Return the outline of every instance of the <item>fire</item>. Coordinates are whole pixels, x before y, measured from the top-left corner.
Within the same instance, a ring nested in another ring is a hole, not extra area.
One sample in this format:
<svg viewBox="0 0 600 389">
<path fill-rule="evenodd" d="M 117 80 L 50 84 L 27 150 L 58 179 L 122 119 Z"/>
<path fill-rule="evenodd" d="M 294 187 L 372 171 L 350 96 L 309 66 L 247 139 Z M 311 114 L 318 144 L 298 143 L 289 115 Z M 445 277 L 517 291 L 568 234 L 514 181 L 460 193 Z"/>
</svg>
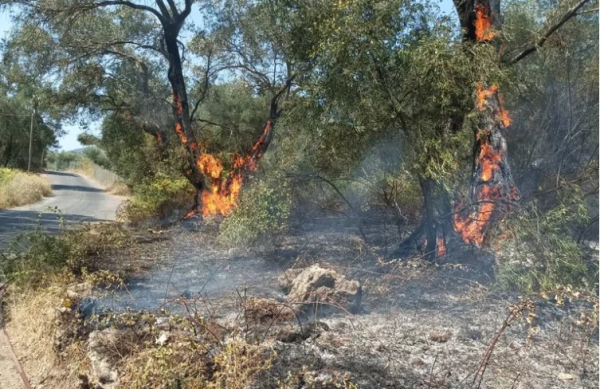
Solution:
<svg viewBox="0 0 600 389">
<path fill-rule="evenodd" d="M 438 237 L 437 239 L 436 246 L 437 248 L 436 253 L 438 258 L 444 257 L 446 254 L 446 248 L 445 241 L 443 237 Z"/>
<path fill-rule="evenodd" d="M 216 215 L 227 216 L 236 206 L 247 172 L 252 172 L 257 170 L 257 162 L 263 155 L 261 149 L 270 134 L 273 124 L 271 120 L 268 120 L 261 136 L 253 145 L 249 153 L 244 156 L 233 154 L 229 173 L 225 175 L 222 161 L 213 155 L 206 153 L 201 153 L 198 157 L 196 164 L 199 170 L 210 179 L 210 188 L 204 189 L 201 195 L 202 203 L 201 216 Z M 192 210 L 186 217 L 193 216 L 196 212 Z M 196 146 L 192 144 L 192 149 Z"/>
<path fill-rule="evenodd" d="M 494 185 L 498 182 L 494 178 L 495 174 L 501 171 L 504 156 L 501 150 L 497 150 L 490 142 L 490 129 L 485 129 L 476 135 L 480 145 L 480 150 L 475 162 L 476 168 L 480 170 L 480 177 L 481 185 L 477 194 L 477 202 L 472 211 L 465 215 L 458 211 L 463 205 L 458 203 L 453 219 L 455 231 L 459 233 L 464 241 L 481 247 L 485 237 L 485 232 L 496 208 L 496 201 L 502 198 L 499 188 Z M 506 128 L 512 123 L 508 112 L 503 106 L 503 98 L 496 83 L 485 89 L 480 82 L 477 86 L 476 107 L 481 111 L 487 108 L 493 110 L 493 114 L 497 120 L 496 125 Z M 514 200 L 518 200 L 518 190 L 513 185 L 507 197 Z M 494 101 L 488 104 L 489 99 L 496 99 L 494 105 Z"/>
<path fill-rule="evenodd" d="M 497 116 L 504 126 L 505 127 L 509 127 L 512 121 L 512 120 L 509 115 L 509 112 L 505 109 L 504 108 L 504 99 L 502 95 L 503 94 L 498 93 L 499 108 L 498 111 Z"/>
<path fill-rule="evenodd" d="M 484 109 L 487 99 L 493 96 L 498 91 L 498 87 L 496 84 L 492 84 L 489 88 L 485 89 L 483 87 L 482 83 L 478 83 L 477 86 L 477 108 L 481 111 Z"/>
<path fill-rule="evenodd" d="M 475 32 L 476 40 L 480 42 L 493 40 L 496 34 L 492 26 L 490 16 L 490 11 L 488 7 L 484 5 L 479 4 L 475 6 L 476 13 L 475 28 Z"/>
<path fill-rule="evenodd" d="M 498 197 L 496 191 L 488 185 L 484 185 L 480 190 L 478 194 L 479 203 L 475 212 L 469 214 L 463 217 L 459 212 L 455 212 L 453 219 L 455 231 L 459 233 L 465 242 L 476 245 L 477 247 L 481 246 L 485 237 L 486 228 L 491 218 L 496 205 L 494 201 Z"/>
<path fill-rule="evenodd" d="M 502 162 L 502 155 L 500 152 L 496 152 L 493 148 L 489 143 L 486 142 L 481 144 L 481 151 L 478 157 L 478 160 L 482 168 L 481 180 L 485 182 L 490 181 L 493 177 L 494 172 L 500 171 L 500 165 Z"/>
</svg>

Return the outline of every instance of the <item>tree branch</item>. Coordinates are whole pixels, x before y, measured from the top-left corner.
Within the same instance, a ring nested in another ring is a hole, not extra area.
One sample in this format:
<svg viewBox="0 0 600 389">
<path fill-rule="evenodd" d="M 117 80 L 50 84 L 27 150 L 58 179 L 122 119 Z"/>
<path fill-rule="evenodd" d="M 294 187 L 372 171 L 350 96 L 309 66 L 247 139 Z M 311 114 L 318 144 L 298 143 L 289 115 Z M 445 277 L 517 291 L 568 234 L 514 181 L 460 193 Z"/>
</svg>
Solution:
<svg viewBox="0 0 600 389">
<path fill-rule="evenodd" d="M 166 21 L 160 13 L 155 9 L 151 7 L 143 5 L 136 4 L 129 1 L 123 0 L 107 0 L 96 3 L 91 4 L 94 8 L 106 6 L 116 5 L 120 5 L 125 6 L 130 8 L 144 11 L 149 12 L 156 16 L 163 25 Z"/>
<path fill-rule="evenodd" d="M 518 62 L 530 54 L 536 51 L 544 45 L 551 35 L 555 32 L 564 24 L 573 17 L 577 15 L 577 11 L 586 4 L 590 0 L 582 0 L 566 12 L 560 20 L 549 28 L 539 41 L 522 52 L 507 63 L 510 65 L 512 65 Z"/>
<path fill-rule="evenodd" d="M 172 17 L 175 18 L 177 18 L 179 14 L 179 13 L 175 4 L 173 0 L 167 0 L 168 3 L 172 13 Z"/>
</svg>

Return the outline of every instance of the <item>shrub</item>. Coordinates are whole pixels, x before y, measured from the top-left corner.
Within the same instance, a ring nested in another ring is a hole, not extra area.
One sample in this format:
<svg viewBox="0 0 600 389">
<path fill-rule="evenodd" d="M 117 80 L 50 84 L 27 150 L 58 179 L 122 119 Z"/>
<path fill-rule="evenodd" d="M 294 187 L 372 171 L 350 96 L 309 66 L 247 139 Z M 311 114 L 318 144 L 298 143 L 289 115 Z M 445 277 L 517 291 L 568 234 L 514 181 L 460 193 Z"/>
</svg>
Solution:
<svg viewBox="0 0 600 389">
<path fill-rule="evenodd" d="M 291 203 L 291 192 L 289 184 L 285 178 L 279 174 L 271 174 L 255 181 L 243 189 L 238 206 L 229 217 L 224 220 L 220 228 L 219 241 L 224 244 L 235 246 L 247 246 L 257 243 L 259 239 L 268 237 L 272 239 L 285 230 L 290 213 Z"/>
<path fill-rule="evenodd" d="M 111 251 L 129 244 L 128 236 L 122 228 L 111 224 L 88 226 L 79 226 L 75 229 L 67 229 L 61 222 L 64 232 L 60 235 L 48 235 L 38 228 L 33 231 L 19 235 L 0 256 L 0 277 L 2 273 L 7 280 L 18 286 L 37 287 L 58 274 L 83 275 L 88 269 L 94 270 L 98 267 L 96 260 Z"/>
<path fill-rule="evenodd" d="M 71 167 L 82 159 L 82 155 L 74 152 L 59 152 L 55 153 L 49 153 L 47 159 L 49 167 L 56 170 L 65 170 Z"/>
<path fill-rule="evenodd" d="M 50 182 L 45 178 L 37 174 L 27 173 L 12 169 L 0 168 L 0 209 L 34 203 L 41 200 L 45 196 L 49 196 L 52 192 Z"/>
<path fill-rule="evenodd" d="M 573 238 L 574 231 L 588 220 L 588 213 L 583 197 L 575 188 L 571 188 L 568 196 L 563 196 L 551 210 L 542 211 L 539 205 L 534 203 L 521 209 L 512 217 L 504 221 L 500 229 L 496 270 L 497 283 L 502 288 L 515 290 L 528 293 L 543 291 L 553 291 L 569 285 L 576 288 L 591 291 L 596 290 L 598 281 L 598 266 L 591 261 L 586 260 L 583 249 Z"/>
<path fill-rule="evenodd" d="M 154 178 L 148 179 L 141 184 L 134 187 L 132 199 L 123 203 L 118 213 L 119 218 L 134 222 L 138 222 L 153 217 L 167 217 L 173 210 L 184 207 L 189 207 L 195 193 L 193 188 L 185 178 L 181 177 L 172 177 L 162 173 L 158 173 Z"/>
<path fill-rule="evenodd" d="M 97 147 L 93 146 L 89 146 L 83 151 L 83 155 L 89 159 L 95 164 L 104 168 L 109 169 L 110 167 L 110 162 L 104 151 Z"/>
</svg>

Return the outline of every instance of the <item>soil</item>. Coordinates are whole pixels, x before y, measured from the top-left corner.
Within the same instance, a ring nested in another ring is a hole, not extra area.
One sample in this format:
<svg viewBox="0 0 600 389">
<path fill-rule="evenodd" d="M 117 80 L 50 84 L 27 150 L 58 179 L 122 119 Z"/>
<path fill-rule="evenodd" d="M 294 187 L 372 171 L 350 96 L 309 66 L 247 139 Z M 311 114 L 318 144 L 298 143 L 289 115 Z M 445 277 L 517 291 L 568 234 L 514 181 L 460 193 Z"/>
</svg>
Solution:
<svg viewBox="0 0 600 389">
<path fill-rule="evenodd" d="M 484 356 L 512 310 L 529 302 L 515 294 L 495 290 L 493 284 L 493 253 L 461 247 L 439 263 L 431 264 L 421 259 L 386 261 L 378 254 L 394 247 L 397 243 L 370 230 L 368 246 L 350 226 L 314 226 L 288 234 L 253 250 L 224 250 L 215 244 L 215 231 L 207 227 L 186 226 L 171 229 L 163 233 L 164 239 L 146 244 L 141 249 L 141 258 L 159 264 L 146 274 L 130 279 L 127 290 L 102 294 L 100 305 L 117 310 L 125 309 L 163 311 L 182 314 L 195 312 L 229 327 L 236 325 L 276 351 L 277 357 L 269 374 L 255 384 L 256 388 L 277 387 L 273 382 L 285 379 L 292 372 L 306 381 L 310 377 L 319 382 L 347 380 L 363 388 L 399 388 L 470 387 L 478 380 L 476 372 L 485 366 L 481 388 L 570 388 L 597 387 L 598 365 L 598 327 L 577 324 L 583 313 L 589 317 L 594 308 L 587 301 L 533 297 L 528 308 L 507 326 L 492 349 L 491 358 L 484 364 Z M 278 326 L 244 322 L 244 301 L 250 297 L 261 297 L 284 301 L 286 297 L 276 280 L 286 269 L 307 267 L 313 264 L 330 268 L 363 284 L 364 295 L 360 312 L 351 313 L 343 308 L 329 305 L 311 306 L 295 319 Z M 319 322 L 319 330 L 306 336 L 280 336 L 282 330 L 302 332 L 300 327 Z"/>
<path fill-rule="evenodd" d="M 249 388 L 279 388 L 279 382 L 293 383 L 285 387 L 302 388 L 579 388 L 596 387 L 599 369 L 598 354 L 597 308 L 590 302 L 598 299 L 573 298 L 566 295 L 521 297 L 517 294 L 496 290 L 494 286 L 493 253 L 455 244 L 450 255 L 434 264 L 419 258 L 390 260 L 383 257 L 399 243 L 377 230 L 365 228 L 369 243 L 365 243 L 354 228 L 335 223 L 306 226 L 249 250 L 223 248 L 216 244 L 216 229 L 208 223 L 197 225 L 189 222 L 161 231 L 152 231 L 139 235 L 137 247 L 127 250 L 127 264 L 122 253 L 104 262 L 103 267 L 134 272 L 122 290 L 95 290 L 95 313 L 106 311 L 145 310 L 160 315 L 202 315 L 207 321 L 258 343 L 272 355 L 272 368 L 260 373 Z M 333 301 L 296 307 L 278 322 L 248 315 L 248 305 L 264 304 L 271 316 L 274 311 L 271 301 L 287 302 L 287 297 L 277 280 L 286 270 L 314 265 L 333 270 L 348 279 L 360 281 L 362 289 L 361 307 L 351 312 Z M 589 323 L 584 318 L 596 318 Z"/>
</svg>

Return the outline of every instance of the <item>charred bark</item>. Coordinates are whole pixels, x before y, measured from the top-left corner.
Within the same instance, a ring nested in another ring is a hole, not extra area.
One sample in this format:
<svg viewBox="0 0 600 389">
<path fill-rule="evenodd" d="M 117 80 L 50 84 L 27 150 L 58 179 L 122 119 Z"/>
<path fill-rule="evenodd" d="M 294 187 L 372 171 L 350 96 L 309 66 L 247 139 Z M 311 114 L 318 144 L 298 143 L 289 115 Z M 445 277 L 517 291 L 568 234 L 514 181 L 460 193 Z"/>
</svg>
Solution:
<svg viewBox="0 0 600 389">
<path fill-rule="evenodd" d="M 418 252 L 423 255 L 426 259 L 431 260 L 440 259 L 444 257 L 446 253 L 446 238 L 452 229 L 451 208 L 448 193 L 440 182 L 431 178 L 422 178 L 420 181 L 424 204 L 423 213 L 420 223 L 410 236 L 403 241 L 392 256 L 403 257 L 412 255 Z"/>
</svg>

